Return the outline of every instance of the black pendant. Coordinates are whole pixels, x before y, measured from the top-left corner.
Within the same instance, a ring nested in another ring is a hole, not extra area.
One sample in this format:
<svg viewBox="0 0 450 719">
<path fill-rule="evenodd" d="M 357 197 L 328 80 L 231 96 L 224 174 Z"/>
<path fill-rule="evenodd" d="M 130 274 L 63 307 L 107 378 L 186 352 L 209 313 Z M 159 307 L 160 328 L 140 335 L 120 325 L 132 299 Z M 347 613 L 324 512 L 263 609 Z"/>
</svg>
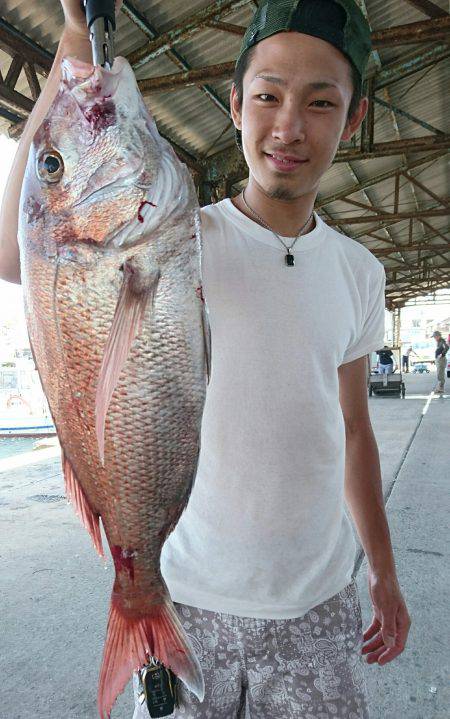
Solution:
<svg viewBox="0 0 450 719">
<path fill-rule="evenodd" d="M 294 261 L 294 257 L 288 250 L 288 254 L 285 257 L 285 261 L 287 266 L 294 266 L 295 262 Z"/>
</svg>

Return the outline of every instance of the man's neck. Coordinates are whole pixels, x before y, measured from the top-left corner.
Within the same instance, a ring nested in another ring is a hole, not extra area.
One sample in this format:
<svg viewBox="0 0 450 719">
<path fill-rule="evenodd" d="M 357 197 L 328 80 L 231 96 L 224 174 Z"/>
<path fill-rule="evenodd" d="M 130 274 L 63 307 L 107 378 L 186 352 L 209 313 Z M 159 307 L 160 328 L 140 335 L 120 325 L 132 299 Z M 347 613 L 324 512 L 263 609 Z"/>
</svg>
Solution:
<svg viewBox="0 0 450 719">
<path fill-rule="evenodd" d="M 232 199 L 233 204 L 250 219 L 261 224 L 251 211 L 255 211 L 267 225 L 281 236 L 290 237 L 295 237 L 304 223 L 309 221 L 301 234 L 305 234 L 311 231 L 315 225 L 315 221 L 313 217 L 308 221 L 313 210 L 316 194 L 311 193 L 294 199 L 281 199 L 270 197 L 250 179 L 245 191 L 245 199 L 251 210 L 247 208 L 241 194 Z"/>
</svg>

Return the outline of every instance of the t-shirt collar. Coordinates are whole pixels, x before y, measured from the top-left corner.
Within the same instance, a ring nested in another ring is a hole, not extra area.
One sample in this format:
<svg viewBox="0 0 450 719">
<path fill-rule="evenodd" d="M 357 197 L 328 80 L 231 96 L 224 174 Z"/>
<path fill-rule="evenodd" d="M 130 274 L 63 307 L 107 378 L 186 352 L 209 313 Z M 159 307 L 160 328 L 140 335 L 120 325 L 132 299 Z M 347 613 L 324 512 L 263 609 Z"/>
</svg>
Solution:
<svg viewBox="0 0 450 719">
<path fill-rule="evenodd" d="M 223 213 L 227 219 L 232 221 L 242 232 L 256 240 L 270 246 L 280 248 L 281 244 L 271 231 L 265 228 L 255 221 L 249 218 L 234 205 L 229 197 L 215 204 L 215 206 Z M 325 236 L 326 226 L 316 212 L 314 212 L 315 226 L 310 232 L 301 236 L 295 244 L 293 252 L 299 252 L 313 249 L 321 243 Z M 295 237 L 286 237 L 281 235 L 282 240 L 288 247 L 294 241 Z"/>
</svg>

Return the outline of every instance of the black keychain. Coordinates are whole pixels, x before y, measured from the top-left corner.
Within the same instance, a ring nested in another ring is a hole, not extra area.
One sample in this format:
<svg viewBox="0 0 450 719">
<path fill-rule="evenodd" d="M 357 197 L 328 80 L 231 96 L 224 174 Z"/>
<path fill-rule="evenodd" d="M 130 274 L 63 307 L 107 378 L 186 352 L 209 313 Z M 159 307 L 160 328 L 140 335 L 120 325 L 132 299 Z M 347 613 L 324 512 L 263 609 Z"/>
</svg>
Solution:
<svg viewBox="0 0 450 719">
<path fill-rule="evenodd" d="M 177 696 L 176 677 L 172 671 L 153 658 L 149 662 L 140 672 L 140 676 L 143 687 L 143 692 L 149 713 L 151 718 L 163 717 L 171 715 L 174 711 L 177 705 Z"/>
</svg>

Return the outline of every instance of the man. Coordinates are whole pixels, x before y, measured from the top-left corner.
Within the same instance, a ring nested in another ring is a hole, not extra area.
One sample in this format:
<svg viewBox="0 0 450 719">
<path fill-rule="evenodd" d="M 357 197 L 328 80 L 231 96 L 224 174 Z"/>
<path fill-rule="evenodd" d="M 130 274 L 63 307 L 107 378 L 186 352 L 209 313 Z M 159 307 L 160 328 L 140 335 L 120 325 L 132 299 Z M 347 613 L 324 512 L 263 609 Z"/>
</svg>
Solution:
<svg viewBox="0 0 450 719">
<path fill-rule="evenodd" d="M 433 334 L 433 336 L 436 341 L 435 360 L 437 375 L 437 384 L 434 391 L 440 394 L 444 393 L 446 362 L 446 355 L 449 347 L 439 331 L 436 330 Z"/>
<path fill-rule="evenodd" d="M 402 370 L 407 373 L 409 373 L 409 368 L 410 358 L 411 354 L 418 356 L 416 352 L 414 351 L 412 347 L 409 347 L 406 351 L 402 356 Z"/>
<path fill-rule="evenodd" d="M 389 349 L 387 345 L 384 345 L 383 349 L 379 350 L 376 352 L 379 358 L 378 367 L 379 374 L 389 374 L 393 373 L 393 352 Z"/>
<path fill-rule="evenodd" d="M 370 50 L 369 27 L 353 0 L 264 1 L 245 35 L 230 99 L 233 118 L 249 169 L 249 180 L 244 193 L 203 209 L 203 286 L 212 326 L 213 370 L 205 406 L 199 467 L 189 505 L 164 547 L 161 570 L 203 669 L 206 691 L 202 705 L 180 684 L 180 706 L 173 716 L 194 719 L 244 717 L 247 703 L 253 719 L 272 717 L 361 719 L 369 716 L 360 662 L 362 651 L 368 662 L 383 666 L 403 652 L 411 622 L 398 584 L 382 494 L 378 453 L 368 414 L 365 357 L 382 345 L 384 333 L 384 269 L 363 246 L 329 228 L 312 210 L 321 177 L 329 167 L 341 140 L 350 140 L 365 116 L 368 101 L 359 92 Z M 352 574 L 356 546 L 344 504 L 344 494 L 369 561 L 369 589 L 374 617 L 363 638 L 358 594 Z M 66 28 L 56 59 L 69 52 L 86 60 L 86 36 L 75 2 L 64 1 Z M 0 272 L 15 281 L 19 278 L 17 251 L 4 223 Z M 36 125 L 57 85 L 58 71 L 54 66 L 32 123 Z M 16 209 L 22 169 L 19 163 L 13 171 L 8 200 Z M 135 719 L 148 719 L 135 676 Z M 327 353 L 316 328 L 327 326 Z M 20 152 L 32 136 L 29 129 Z M 10 208 L 9 221 L 18 222 Z"/>
</svg>

